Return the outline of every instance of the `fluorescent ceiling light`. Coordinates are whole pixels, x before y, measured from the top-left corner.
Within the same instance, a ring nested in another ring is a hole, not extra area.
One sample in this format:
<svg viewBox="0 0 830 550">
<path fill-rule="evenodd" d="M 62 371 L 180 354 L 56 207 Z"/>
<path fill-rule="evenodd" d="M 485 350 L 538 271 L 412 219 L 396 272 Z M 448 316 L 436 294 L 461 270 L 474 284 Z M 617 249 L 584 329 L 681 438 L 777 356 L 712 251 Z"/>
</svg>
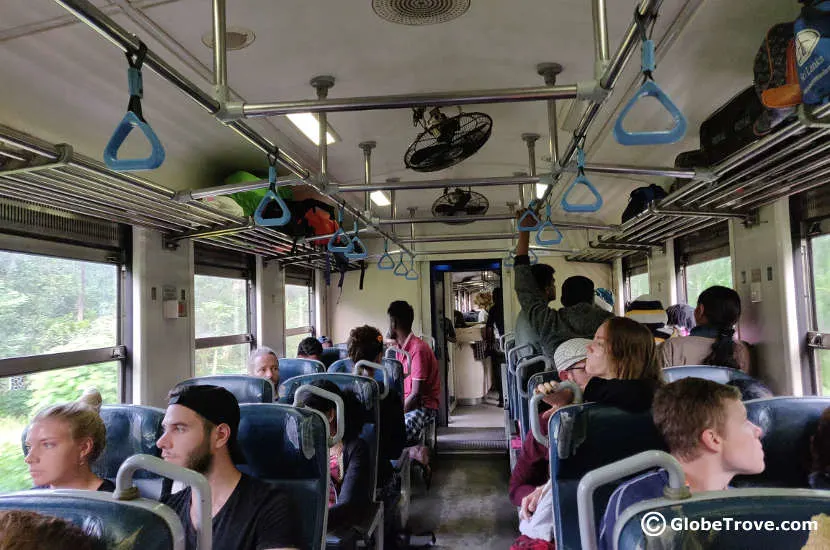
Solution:
<svg viewBox="0 0 830 550">
<path fill-rule="evenodd" d="M 319 122 L 317 116 L 311 113 L 294 113 L 286 115 L 290 121 L 315 145 L 319 145 Z M 327 144 L 331 144 L 337 142 L 336 134 L 329 125 L 327 133 Z"/>
<path fill-rule="evenodd" d="M 388 206 L 391 204 L 390 200 L 387 196 L 383 191 L 373 191 L 370 195 L 371 200 L 375 205 L 383 207 L 384 206 Z"/>
<path fill-rule="evenodd" d="M 548 185 L 546 184 L 541 183 L 537 183 L 536 185 L 535 183 L 536 194 L 536 198 L 538 199 L 542 199 L 547 189 Z"/>
</svg>

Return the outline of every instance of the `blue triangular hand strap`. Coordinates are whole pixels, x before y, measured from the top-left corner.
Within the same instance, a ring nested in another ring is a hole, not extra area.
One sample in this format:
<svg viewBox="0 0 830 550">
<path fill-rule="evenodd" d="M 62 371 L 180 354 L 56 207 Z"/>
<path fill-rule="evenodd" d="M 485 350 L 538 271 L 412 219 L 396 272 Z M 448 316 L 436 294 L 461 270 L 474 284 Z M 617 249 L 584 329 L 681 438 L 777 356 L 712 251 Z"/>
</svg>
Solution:
<svg viewBox="0 0 830 550">
<path fill-rule="evenodd" d="M 285 201 L 279 196 L 276 186 L 276 165 L 269 166 L 269 179 L 270 185 L 268 190 L 258 205 L 254 213 L 254 220 L 257 225 L 269 227 L 276 227 L 283 226 L 289 223 L 291 219 L 291 213 Z M 276 202 L 282 214 L 277 218 L 265 217 L 263 215 L 270 201 Z"/>
<path fill-rule="evenodd" d="M 388 241 L 384 240 L 384 252 L 377 264 L 378 269 L 383 270 L 395 270 L 395 264 L 394 260 L 388 252 Z"/>
</svg>

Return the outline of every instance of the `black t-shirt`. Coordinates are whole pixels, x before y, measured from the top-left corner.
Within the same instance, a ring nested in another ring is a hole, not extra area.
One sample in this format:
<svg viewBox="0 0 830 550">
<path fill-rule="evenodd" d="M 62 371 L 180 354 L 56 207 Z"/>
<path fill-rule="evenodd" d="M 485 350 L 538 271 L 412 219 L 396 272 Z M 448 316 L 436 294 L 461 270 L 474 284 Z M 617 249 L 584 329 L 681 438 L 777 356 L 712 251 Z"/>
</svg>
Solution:
<svg viewBox="0 0 830 550">
<path fill-rule="evenodd" d="M 233 492 L 221 509 L 213 518 L 213 550 L 262 550 L 278 548 L 299 548 L 294 531 L 295 521 L 288 498 L 277 489 L 264 482 L 243 473 L 241 478 Z M 161 500 L 176 511 L 184 526 L 186 535 L 186 550 L 196 550 L 196 531 L 190 520 L 191 490 L 189 487 Z"/>
<path fill-rule="evenodd" d="M 627 380 L 617 379 L 605 379 L 594 377 L 589 380 L 583 393 L 583 401 L 588 402 L 597 402 L 612 406 L 633 413 L 645 412 L 651 408 L 654 395 L 659 387 L 659 383 L 653 380 L 641 379 L 631 379 Z"/>
</svg>

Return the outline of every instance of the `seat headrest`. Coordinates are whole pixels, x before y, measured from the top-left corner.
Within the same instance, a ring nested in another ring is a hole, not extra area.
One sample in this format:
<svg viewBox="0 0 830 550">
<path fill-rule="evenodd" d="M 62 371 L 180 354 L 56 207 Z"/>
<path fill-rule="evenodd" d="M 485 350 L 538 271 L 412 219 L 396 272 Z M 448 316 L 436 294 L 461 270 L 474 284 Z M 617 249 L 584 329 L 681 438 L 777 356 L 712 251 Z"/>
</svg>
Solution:
<svg viewBox="0 0 830 550">
<path fill-rule="evenodd" d="M 184 545 L 176 545 L 175 541 L 183 541 L 184 533 L 180 520 L 172 510 L 153 501 L 142 499 L 130 501 L 116 501 L 110 493 L 70 490 L 39 490 L 0 495 L 0 510 L 26 510 L 62 518 L 80 527 L 86 532 L 104 541 L 108 550 L 119 548 L 118 543 L 133 538 L 131 548 L 145 550 L 159 550 L 184 549 Z"/>
<path fill-rule="evenodd" d="M 549 422 L 549 434 L 551 434 L 551 468 L 557 478 L 578 479 L 589 471 L 646 450 L 665 450 L 665 445 L 653 422 L 651 412 L 631 413 L 610 406 L 594 403 L 564 407 L 552 415 Z"/>
<path fill-rule="evenodd" d="M 765 457 L 765 471 L 755 476 L 742 476 L 736 481 L 755 485 L 789 487 L 806 487 L 810 468 L 810 439 L 815 431 L 819 418 L 824 410 L 830 406 L 830 397 L 777 397 L 773 398 L 745 401 L 748 419 L 764 431 L 761 439 Z"/>
<path fill-rule="evenodd" d="M 739 370 L 726 367 L 702 365 L 689 365 L 685 366 L 668 367 L 663 369 L 663 374 L 664 380 L 668 383 L 689 377 L 700 378 L 720 383 L 725 384 L 734 379 L 751 379 L 753 378 Z"/>
<path fill-rule="evenodd" d="M 262 479 L 317 479 L 328 467 L 328 455 L 326 427 L 321 415 L 314 411 L 278 404 L 245 404 L 240 406 L 241 414 L 238 439 L 241 448 L 247 460 L 247 469 L 253 475 Z"/>
<path fill-rule="evenodd" d="M 830 509 L 830 493 L 823 491 L 783 489 L 734 489 L 729 491 L 698 494 L 684 501 L 651 500 L 634 505 L 624 511 L 619 520 L 620 535 L 617 539 L 619 548 L 644 548 L 653 546 L 663 548 L 696 548 L 719 549 L 746 548 L 803 548 L 810 532 L 808 528 L 789 530 L 792 523 L 787 524 L 786 530 L 781 522 L 804 522 Z M 644 515 L 654 512 L 660 513 L 669 527 L 660 535 L 647 537 L 641 524 Z M 671 528 L 672 520 L 676 523 L 700 521 L 705 519 L 710 522 L 721 520 L 721 529 L 711 528 L 676 530 Z M 735 528 L 736 523 L 746 521 L 758 526 L 768 521 L 777 529 Z M 724 518 L 730 518 L 732 527 L 727 528 L 723 522 Z"/>
<path fill-rule="evenodd" d="M 325 368 L 321 362 L 315 360 L 302 358 L 279 358 L 279 365 L 280 381 L 281 383 L 299 375 L 325 372 Z"/>
<path fill-rule="evenodd" d="M 351 373 L 354 366 L 354 362 L 348 358 L 344 358 L 338 360 L 334 362 L 328 367 L 327 372 L 332 373 Z"/>
<path fill-rule="evenodd" d="M 270 403 L 274 402 L 275 392 L 272 382 L 266 379 L 253 376 L 243 375 L 216 375 L 193 378 L 180 382 L 179 385 L 213 385 L 222 387 L 226 389 L 234 395 L 240 405 L 244 403 Z"/>
</svg>

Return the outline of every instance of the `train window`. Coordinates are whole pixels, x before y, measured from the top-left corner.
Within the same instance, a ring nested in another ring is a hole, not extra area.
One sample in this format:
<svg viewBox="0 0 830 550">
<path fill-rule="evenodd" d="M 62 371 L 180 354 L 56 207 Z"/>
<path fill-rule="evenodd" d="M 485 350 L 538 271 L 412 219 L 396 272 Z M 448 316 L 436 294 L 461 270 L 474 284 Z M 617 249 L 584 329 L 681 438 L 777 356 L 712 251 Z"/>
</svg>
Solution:
<svg viewBox="0 0 830 550">
<path fill-rule="evenodd" d="M 313 302 L 311 286 L 295 284 L 286 284 L 285 289 L 285 356 L 290 357 L 296 357 L 297 349 L 300 341 L 309 336 L 313 335 L 312 306 Z"/>
<path fill-rule="evenodd" d="M 119 346 L 119 304 L 120 270 L 117 264 L 0 250 L 0 472 L 0 492 L 30 488 L 31 482 L 21 451 L 21 432 L 32 416 L 43 407 L 76 400 L 86 388 L 95 387 L 101 392 L 105 403 L 119 403 L 119 377 L 122 361 L 112 361 L 113 350 Z M 95 256 L 97 252 L 90 250 L 88 255 Z"/>
<path fill-rule="evenodd" d="M 650 283 L 649 279 L 647 257 L 644 253 L 623 258 L 623 269 L 625 281 L 625 296 L 626 302 L 630 302 L 639 296 L 649 294 Z"/>
<path fill-rule="evenodd" d="M 194 297 L 196 344 L 196 376 L 239 373 L 244 372 L 247 355 L 250 349 L 250 340 L 248 314 L 248 281 L 245 279 L 196 274 L 194 278 Z"/>
<path fill-rule="evenodd" d="M 734 288 L 730 250 L 729 230 L 727 222 L 721 222 L 677 239 L 674 243 L 677 266 L 678 298 L 681 303 L 696 305 L 699 295 L 706 289 L 712 286 L 722 286 Z"/>
<path fill-rule="evenodd" d="M 695 264 L 690 264 L 685 267 L 686 303 L 696 306 L 699 295 L 706 289 L 716 285 L 733 288 L 731 256 L 724 257 Z"/>
<path fill-rule="evenodd" d="M 39 410 L 52 405 L 74 401 L 88 388 L 94 387 L 101 393 L 104 404 L 118 403 L 118 374 L 120 362 L 109 362 L 0 378 L 0 470 L 3 474 L 0 478 L 0 493 L 21 490 L 31 488 L 32 484 L 27 467 L 23 460 L 21 445 L 21 435 L 30 420 Z"/>
<path fill-rule="evenodd" d="M 830 220 L 820 223 L 812 224 L 811 235 L 809 239 L 809 246 L 811 263 L 813 307 L 814 315 L 812 330 L 820 334 L 830 333 L 830 234 L 822 229 L 830 229 Z M 817 340 L 813 340 L 816 344 L 813 357 L 818 376 L 819 390 L 822 395 L 830 395 L 830 340 L 822 337 Z"/>
</svg>

